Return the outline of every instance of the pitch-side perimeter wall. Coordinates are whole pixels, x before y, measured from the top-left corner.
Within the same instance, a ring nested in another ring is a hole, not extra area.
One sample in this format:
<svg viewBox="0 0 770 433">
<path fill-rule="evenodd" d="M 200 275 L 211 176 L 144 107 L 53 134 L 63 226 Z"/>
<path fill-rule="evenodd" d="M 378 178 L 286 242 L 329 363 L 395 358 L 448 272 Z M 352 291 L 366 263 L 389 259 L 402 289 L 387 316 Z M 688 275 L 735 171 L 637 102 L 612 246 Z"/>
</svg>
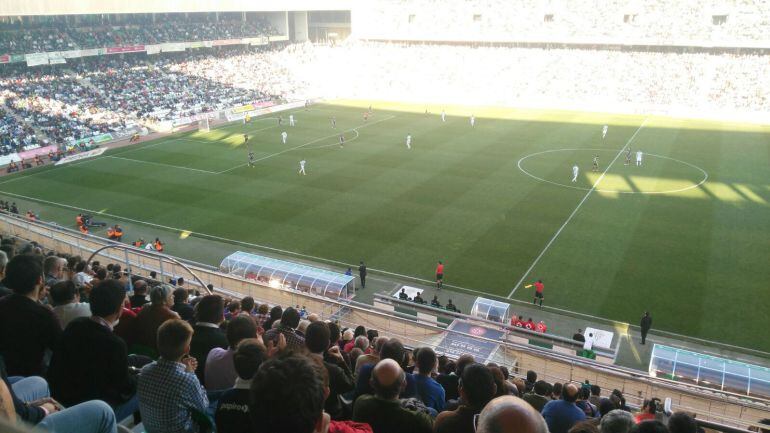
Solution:
<svg viewBox="0 0 770 433">
<path fill-rule="evenodd" d="M 671 398 L 674 410 L 684 410 L 696 413 L 699 419 L 745 428 L 756 424 L 758 420 L 770 417 L 770 401 L 745 397 L 726 393 L 717 393 L 709 389 L 684 385 L 663 379 L 649 377 L 646 373 L 602 364 L 573 356 L 508 342 L 494 341 L 499 347 L 491 360 L 510 367 L 519 376 L 531 368 L 548 380 L 564 382 L 572 381 L 581 383 L 586 379 L 606 390 L 617 389 L 622 390 L 630 404 L 640 404 L 642 399 L 654 397 Z M 151 271 L 157 272 L 160 279 L 184 277 L 188 281 L 196 281 L 193 273 L 203 281 L 214 285 L 216 292 L 238 296 L 253 296 L 257 301 L 275 305 L 302 305 L 326 319 L 339 320 L 343 326 L 362 325 L 380 330 L 381 335 L 397 337 L 409 346 L 435 345 L 453 331 L 415 321 L 395 313 L 383 313 L 361 304 L 334 300 L 303 293 L 277 289 L 222 273 L 210 266 L 187 262 L 188 266 L 181 266 L 166 255 L 135 248 L 107 249 L 97 254 L 93 260 L 122 263 L 134 273 L 146 275 Z M 0 232 L 38 243 L 47 249 L 88 258 L 94 251 L 111 244 L 105 239 L 40 222 L 31 222 L 6 214 L 0 214 Z M 461 335 L 484 340 L 480 336 Z"/>
</svg>

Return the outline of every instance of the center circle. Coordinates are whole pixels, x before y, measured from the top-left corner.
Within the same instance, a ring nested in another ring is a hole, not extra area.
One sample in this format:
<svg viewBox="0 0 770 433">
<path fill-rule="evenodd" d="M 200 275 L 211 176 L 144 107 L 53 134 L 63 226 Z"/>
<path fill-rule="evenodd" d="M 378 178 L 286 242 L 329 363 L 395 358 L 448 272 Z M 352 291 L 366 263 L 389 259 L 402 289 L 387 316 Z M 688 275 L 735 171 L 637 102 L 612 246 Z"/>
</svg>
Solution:
<svg viewBox="0 0 770 433">
<path fill-rule="evenodd" d="M 564 148 L 558 149 L 547 150 L 526 155 L 519 159 L 517 165 L 520 171 L 530 177 L 539 181 L 566 188 L 588 191 L 592 190 L 604 193 L 635 194 L 669 194 L 681 192 L 697 188 L 707 181 L 708 177 L 708 173 L 702 168 L 688 162 L 666 156 L 648 153 L 644 153 L 645 163 L 648 163 L 647 158 L 672 161 L 679 164 L 687 167 L 698 172 L 700 180 L 685 180 L 690 185 L 677 185 L 672 188 L 664 190 L 626 190 L 598 188 L 571 184 L 569 181 L 561 182 L 546 179 L 533 173 L 525 168 L 523 163 L 528 160 L 533 160 L 538 156 L 562 152 L 590 152 L 592 156 L 599 152 L 610 152 L 618 157 L 613 162 L 617 164 L 626 159 L 622 155 L 617 156 L 618 152 L 625 152 L 622 150 L 587 148 Z M 592 175 L 603 176 L 604 169 L 597 173 L 581 169 L 581 172 L 587 172 Z M 635 152 L 632 152 L 631 165 L 635 165 Z M 570 163 L 569 167 L 565 167 L 565 173 L 572 173 Z M 643 174 L 643 171 L 637 171 L 633 174 Z"/>
</svg>

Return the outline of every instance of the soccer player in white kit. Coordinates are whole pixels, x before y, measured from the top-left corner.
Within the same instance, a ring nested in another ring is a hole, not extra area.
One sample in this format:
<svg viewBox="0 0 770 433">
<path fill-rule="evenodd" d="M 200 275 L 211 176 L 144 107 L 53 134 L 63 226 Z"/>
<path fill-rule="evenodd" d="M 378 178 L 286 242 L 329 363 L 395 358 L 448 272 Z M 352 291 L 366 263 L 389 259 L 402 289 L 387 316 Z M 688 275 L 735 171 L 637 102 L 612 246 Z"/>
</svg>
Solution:
<svg viewBox="0 0 770 433">
<path fill-rule="evenodd" d="M 574 166 L 573 164 L 572 170 L 573 176 L 571 182 L 573 182 L 573 183 L 577 181 L 577 179 L 579 172 L 579 167 L 575 164 Z"/>
<path fill-rule="evenodd" d="M 442 122 L 446 122 L 446 115 L 444 110 L 442 110 L 441 116 Z"/>
<path fill-rule="evenodd" d="M 306 161 L 304 159 L 299 162 L 300 167 L 299 170 L 299 174 L 306 175 L 305 168 Z"/>
<path fill-rule="evenodd" d="M 282 143 L 285 144 L 287 143 L 287 139 L 288 135 L 286 131 L 284 131 L 281 133 Z"/>
<path fill-rule="evenodd" d="M 410 134 L 408 134 L 406 138 L 406 145 L 408 149 L 411 149 L 411 142 L 412 138 Z"/>
<path fill-rule="evenodd" d="M 603 139 L 606 138 L 606 135 L 608 131 L 608 126 L 606 125 L 604 125 L 602 131 L 602 137 Z"/>
<path fill-rule="evenodd" d="M 475 116 L 473 115 L 471 115 L 470 119 L 470 123 L 473 128 L 475 125 Z"/>
<path fill-rule="evenodd" d="M 293 114 L 290 114 L 289 117 L 289 121 L 291 127 L 295 126 L 295 122 Z"/>
<path fill-rule="evenodd" d="M 642 164 L 642 155 L 643 155 L 641 150 L 638 150 L 636 153 L 636 166 L 641 166 Z"/>
</svg>

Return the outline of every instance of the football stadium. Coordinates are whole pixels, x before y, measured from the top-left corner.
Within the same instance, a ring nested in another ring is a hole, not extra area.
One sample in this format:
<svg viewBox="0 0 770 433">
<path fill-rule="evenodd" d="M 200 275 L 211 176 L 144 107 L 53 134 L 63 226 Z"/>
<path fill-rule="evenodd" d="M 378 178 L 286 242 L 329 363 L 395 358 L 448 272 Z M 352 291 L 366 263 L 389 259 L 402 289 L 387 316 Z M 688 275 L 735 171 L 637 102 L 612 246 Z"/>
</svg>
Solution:
<svg viewBox="0 0 770 433">
<path fill-rule="evenodd" d="M 770 5 L 760 0 L 706 2 L 650 0 L 599 3 L 399 0 L 120 2 L 6 1 L 0 4 L 0 304 L 0 431 L 29 432 L 291 432 L 744 433 L 770 430 L 770 116 Z"/>
</svg>

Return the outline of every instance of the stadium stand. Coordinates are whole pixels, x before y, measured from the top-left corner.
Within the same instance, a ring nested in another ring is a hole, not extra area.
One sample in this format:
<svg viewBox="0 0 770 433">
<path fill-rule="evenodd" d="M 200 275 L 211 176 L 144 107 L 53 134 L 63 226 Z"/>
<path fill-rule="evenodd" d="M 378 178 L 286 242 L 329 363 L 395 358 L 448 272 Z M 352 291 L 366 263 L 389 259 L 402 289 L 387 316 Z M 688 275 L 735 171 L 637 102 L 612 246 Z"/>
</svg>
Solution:
<svg viewBox="0 0 770 433">
<path fill-rule="evenodd" d="M 245 21 L 187 22 L 165 21 L 154 23 L 139 19 L 129 25 L 95 24 L 81 27 L 65 26 L 13 29 L 11 25 L 0 31 L 0 54 L 22 54 L 120 46 L 144 44 L 156 44 L 165 42 L 198 41 L 247 37 L 276 34 L 275 30 L 264 20 Z"/>
<path fill-rule="evenodd" d="M 532 0 L 514 3 L 497 0 L 483 0 L 447 3 L 436 0 L 376 0 L 356 10 L 354 34 L 360 38 L 397 40 L 506 42 L 521 41 L 592 43 L 638 43 L 642 45 L 715 46 L 753 46 L 768 42 L 770 24 L 766 19 L 768 12 L 766 2 L 753 0 L 741 2 L 717 3 L 672 2 L 663 0 L 615 1 L 601 3 L 557 1 L 543 3 Z"/>
<path fill-rule="evenodd" d="M 48 224 L 2 211 L 0 218 L 0 423 L 34 425 L 59 433 L 117 432 L 117 423 L 147 432 L 375 432 L 495 432 L 515 423 L 518 433 L 575 433 L 584 431 L 696 433 L 698 426 L 731 433 L 761 428 L 769 414 L 768 400 L 671 382 L 567 354 L 506 339 L 489 360 L 441 352 L 440 337 L 464 333 L 345 301 L 274 288 L 202 266 Z M 724 110 L 745 113 L 770 112 L 770 67 L 765 50 L 739 50 L 764 44 L 770 31 L 765 2 L 743 1 L 726 11 L 716 6 L 706 15 L 691 2 L 612 2 L 600 8 L 586 2 L 515 3 L 500 1 L 374 0 L 355 28 L 363 40 L 327 45 L 307 43 L 194 50 L 179 53 L 103 55 L 40 67 L 0 65 L 0 155 L 56 144 L 61 152 L 78 140 L 251 103 L 274 100 L 301 100 L 320 96 L 527 106 L 579 107 L 582 102 L 628 110 Z M 19 54 L 274 35 L 277 31 L 264 21 L 150 21 L 140 17 L 132 22 L 30 25 L 5 22 L 0 30 L 0 54 Z M 87 303 L 93 316 L 74 319 L 63 329 L 56 314 L 69 304 Z M 203 363 L 211 357 L 228 366 L 217 376 L 228 384 L 221 390 L 206 384 Z M 70 280 L 78 293 L 60 298 L 51 287 Z M 717 53 L 677 47 L 710 45 L 725 40 L 727 49 Z M 664 44 L 668 49 L 616 48 L 612 43 Z M 194 312 L 180 320 L 174 309 L 186 309 L 185 286 Z M 535 333 L 498 326 L 523 340 Z M 155 339 L 147 345 L 138 336 L 146 327 Z M 189 356 L 192 342 L 207 349 Z M 53 266 L 55 255 L 66 260 L 67 266 Z M 548 43 L 570 40 L 569 46 Z M 415 306 L 429 313 L 436 308 Z"/>
<path fill-rule="evenodd" d="M 28 423 L 46 425 L 75 413 L 84 422 L 74 430 L 63 421 L 54 431 L 113 431 L 114 421 L 130 426 L 142 421 L 145 431 L 206 431 L 216 426 L 220 432 L 300 431 L 385 432 L 394 431 L 472 431 L 476 418 L 482 432 L 490 412 L 500 404 L 533 405 L 525 411 L 553 431 L 568 431 L 577 421 L 586 419 L 599 426 L 619 424 L 612 410 L 635 414 L 637 422 L 660 420 L 663 431 L 679 433 L 683 425 L 700 425 L 731 433 L 744 432 L 768 413 L 757 400 L 739 400 L 702 389 L 690 389 L 598 366 L 592 362 L 535 349 L 506 345 L 505 356 L 489 360 L 476 360 L 469 354 L 447 357 L 430 339 L 437 328 L 313 295 L 275 289 L 138 249 L 109 253 L 118 244 L 5 214 L 0 216 L 3 274 L 0 311 L 15 302 L 28 307 L 0 316 L 0 355 L 13 362 L 20 356 L 42 357 L 43 346 L 11 344 L 29 331 L 1 322 L 20 315 L 53 314 L 46 306 L 51 300 L 47 287 L 57 281 L 73 281 L 80 295 L 69 302 L 90 302 L 94 317 L 75 319 L 64 330 L 59 327 L 49 330 L 54 363 L 44 377 L 52 383 L 53 399 L 66 399 L 69 410 L 55 405 L 40 409 L 31 396 L 46 396 L 45 378 L 18 379 L 16 368 L 8 370 L 2 383 L 18 397 L 9 411 Z M 146 285 L 153 301 L 171 305 L 172 288 L 164 280 L 181 284 L 180 278 L 199 284 L 187 287 L 195 313 L 195 328 L 169 314 L 157 317 L 157 352 L 140 346 L 131 338 L 137 331 L 136 312 L 149 308 Z M 216 357 L 219 364 L 231 358 L 234 370 L 223 370 L 220 379 L 228 380 L 229 390 L 207 390 L 194 373 L 199 362 L 187 355 L 194 329 L 204 328 L 220 334 L 222 342 L 209 358 Z M 373 375 L 375 386 L 361 395 L 349 385 L 359 372 Z M 110 357 L 110 379 L 92 365 Z M 44 265 L 57 255 L 65 258 L 67 266 Z M 217 285 L 216 294 L 210 294 L 198 276 Z M 414 391 L 410 398 L 396 399 L 403 386 Z M 228 305 L 246 305 L 246 309 L 234 315 Z M 44 270 L 46 283 L 42 284 L 33 277 Z M 79 348 L 61 345 L 82 345 L 90 338 L 97 343 Z M 341 395 L 335 402 L 326 401 L 326 395 Z M 139 407 L 139 416 L 133 422 L 130 413 Z M 270 305 L 276 313 L 266 320 Z M 323 408 L 334 408 L 333 419 Z M 232 320 L 239 322 L 236 328 L 227 328 Z M 264 389 L 281 390 L 272 396 Z M 249 420 L 247 411 L 260 415 Z M 87 267 L 84 260 L 95 251 Z M 135 372 L 141 369 L 137 388 Z M 317 431 L 316 420 L 325 427 Z M 673 403 L 661 403 L 668 396 Z"/>
</svg>

